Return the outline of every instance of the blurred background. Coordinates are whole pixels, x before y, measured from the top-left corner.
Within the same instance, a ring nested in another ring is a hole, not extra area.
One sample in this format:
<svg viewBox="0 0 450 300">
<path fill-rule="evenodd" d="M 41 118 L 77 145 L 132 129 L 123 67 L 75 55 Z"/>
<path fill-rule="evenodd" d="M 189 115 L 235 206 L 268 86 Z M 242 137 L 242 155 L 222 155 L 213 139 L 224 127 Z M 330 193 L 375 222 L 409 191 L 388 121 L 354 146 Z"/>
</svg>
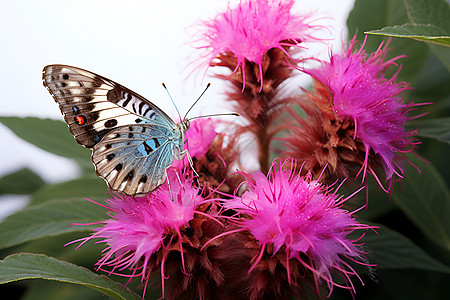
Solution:
<svg viewBox="0 0 450 300">
<path fill-rule="evenodd" d="M 228 2 L 232 5 L 239 1 L 213 0 L 168 0 L 164 1 L 138 0 L 119 1 L 115 0 L 45 0 L 39 1 L 22 0 L 18 1 L 0 1 L 0 92 L 0 116 L 36 117 L 63 120 L 59 108 L 42 85 L 41 73 L 44 66 L 50 64 L 65 64 L 81 67 L 111 79 L 137 92 L 156 104 L 170 115 L 174 115 L 175 110 L 161 84 L 165 82 L 181 114 L 186 111 L 209 81 L 213 85 L 190 115 L 194 116 L 200 113 L 226 112 L 231 110 L 222 101 L 223 82 L 208 76 L 202 81 L 202 72 L 196 72 L 197 76 L 189 76 L 189 63 L 195 59 L 195 50 L 187 44 L 199 21 L 208 19 L 225 10 Z M 1 148 L 0 177 L 27 166 L 49 183 L 64 181 L 78 176 L 78 166 L 70 160 L 46 152 L 16 137 L 7 127 L 0 123 Z M 315 12 L 321 19 L 314 23 L 327 26 L 330 31 L 322 31 L 320 37 L 329 40 L 329 45 L 335 49 L 340 48 L 346 35 L 346 20 L 355 0 L 329 0 L 311 1 L 296 1 L 293 11 L 301 13 Z M 0 219 L 27 204 L 27 196 L 0 195 Z M 328 48 L 322 44 L 309 44 L 310 53 L 321 58 L 328 57 Z M 300 77 L 306 85 L 309 79 Z"/>
</svg>

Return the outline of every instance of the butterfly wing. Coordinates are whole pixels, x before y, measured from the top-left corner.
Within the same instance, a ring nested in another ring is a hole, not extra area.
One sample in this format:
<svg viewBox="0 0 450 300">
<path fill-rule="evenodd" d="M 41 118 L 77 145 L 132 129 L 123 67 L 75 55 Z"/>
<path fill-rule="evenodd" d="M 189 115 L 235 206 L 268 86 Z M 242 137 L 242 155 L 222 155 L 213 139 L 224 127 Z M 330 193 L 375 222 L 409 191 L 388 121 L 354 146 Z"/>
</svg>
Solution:
<svg viewBox="0 0 450 300">
<path fill-rule="evenodd" d="M 105 179 L 111 189 L 121 191 L 127 195 L 145 194 L 151 191 L 164 182 L 166 175 L 166 169 L 173 163 L 174 133 L 166 127 L 157 125 L 147 124 L 121 127 L 107 134 L 99 143 L 94 146 L 92 159 L 96 167 L 97 174 Z"/>
<path fill-rule="evenodd" d="M 58 104 L 70 131 L 74 136 L 78 143 L 93 150 L 92 158 L 97 174 L 106 180 L 110 188 L 131 195 L 148 193 L 164 182 L 166 175 L 166 169 L 172 164 L 174 157 L 174 147 L 180 147 L 180 130 L 170 117 L 152 103 L 136 93 L 104 77 L 79 68 L 62 65 L 49 65 L 43 69 L 43 83 Z"/>
<path fill-rule="evenodd" d="M 166 126 L 175 129 L 176 125 L 171 118 L 155 105 L 138 94 L 107 78 L 79 68 L 62 65 L 49 65 L 43 69 L 43 83 L 58 104 L 70 131 L 78 142 L 85 147 L 92 148 L 108 133 L 121 126 L 144 123 Z"/>
</svg>

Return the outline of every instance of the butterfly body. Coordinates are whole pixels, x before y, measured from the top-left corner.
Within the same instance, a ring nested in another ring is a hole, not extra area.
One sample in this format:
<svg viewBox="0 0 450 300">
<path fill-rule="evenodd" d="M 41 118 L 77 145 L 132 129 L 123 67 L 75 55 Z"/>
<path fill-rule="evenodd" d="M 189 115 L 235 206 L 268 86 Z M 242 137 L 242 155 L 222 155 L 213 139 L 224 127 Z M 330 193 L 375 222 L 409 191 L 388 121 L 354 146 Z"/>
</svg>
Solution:
<svg viewBox="0 0 450 300">
<path fill-rule="evenodd" d="M 191 124 L 186 119 L 177 124 L 166 114 L 154 104 L 136 93 L 111 80 L 91 72 L 79 68 L 62 65 L 49 65 L 43 69 L 43 83 L 58 104 L 70 131 L 79 144 L 92 149 L 92 159 L 98 175 L 105 179 L 111 189 L 130 195 L 146 194 L 164 182 L 166 177 L 166 170 L 172 163 L 174 159 L 180 159 L 184 157 L 185 133 Z"/>
</svg>

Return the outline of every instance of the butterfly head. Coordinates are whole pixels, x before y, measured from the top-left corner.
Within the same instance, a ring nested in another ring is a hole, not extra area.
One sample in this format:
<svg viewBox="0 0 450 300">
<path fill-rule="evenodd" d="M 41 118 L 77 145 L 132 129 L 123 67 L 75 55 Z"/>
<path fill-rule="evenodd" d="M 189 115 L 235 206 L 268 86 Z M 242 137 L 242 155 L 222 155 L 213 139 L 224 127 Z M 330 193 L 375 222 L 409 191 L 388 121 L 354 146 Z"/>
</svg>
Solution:
<svg viewBox="0 0 450 300">
<path fill-rule="evenodd" d="M 190 129 L 190 121 L 188 119 L 184 119 L 184 120 L 177 124 L 178 129 L 183 133 L 183 136 L 185 132 Z"/>
</svg>

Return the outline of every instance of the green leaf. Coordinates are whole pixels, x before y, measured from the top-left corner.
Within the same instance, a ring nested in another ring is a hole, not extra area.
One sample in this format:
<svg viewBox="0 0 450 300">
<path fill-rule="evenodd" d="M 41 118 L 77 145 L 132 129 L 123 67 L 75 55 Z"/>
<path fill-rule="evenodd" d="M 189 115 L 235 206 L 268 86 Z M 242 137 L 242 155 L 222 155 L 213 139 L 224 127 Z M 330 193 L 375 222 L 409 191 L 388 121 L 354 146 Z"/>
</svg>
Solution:
<svg viewBox="0 0 450 300">
<path fill-rule="evenodd" d="M 64 122 L 47 119 L 42 119 L 30 117 L 26 118 L 12 117 L 0 117 L 0 121 L 18 136 L 28 142 L 48 152 L 61 156 L 74 159 L 85 169 L 89 169 L 92 170 L 92 164 L 90 161 L 90 151 L 84 148 L 77 143 L 69 131 L 67 126 Z"/>
<path fill-rule="evenodd" d="M 30 194 L 44 185 L 46 183 L 38 175 L 27 168 L 24 168 L 20 170 L 0 178 L 0 194 Z"/>
<path fill-rule="evenodd" d="M 417 111 L 409 115 L 419 115 L 427 112 L 431 113 L 426 118 L 435 118 L 448 117 L 450 110 L 450 72 L 442 63 L 440 59 L 431 51 L 424 67 L 417 80 L 414 84 L 414 90 L 411 91 L 411 99 L 415 102 L 432 102 L 432 105 L 422 106 L 417 107 Z M 436 46 L 439 48 L 444 48 L 446 47 L 428 44 L 432 47 Z M 413 123 L 411 121 L 407 123 Z"/>
<path fill-rule="evenodd" d="M 409 20 L 411 22 L 415 24 L 432 24 L 445 32 L 447 37 L 450 35 L 450 4 L 443 0 L 404 0 Z M 450 71 L 450 48 L 434 45 L 429 45 L 431 49 L 446 67 Z"/>
<path fill-rule="evenodd" d="M 404 173 L 404 178 L 402 181 L 402 186 L 394 189 L 393 194 L 393 200 L 417 227 L 432 240 L 450 251 L 450 194 L 444 181 L 436 169 L 432 165 L 421 160 L 414 156 L 410 155 L 407 158 L 421 170 L 420 175 L 414 167 L 408 164 L 405 168 Z"/>
<path fill-rule="evenodd" d="M 351 38 L 356 32 L 358 41 L 364 41 L 364 32 L 385 27 L 408 23 L 410 22 L 408 18 L 403 0 L 356 0 L 353 10 L 351 12 L 347 21 L 348 31 Z M 403 54 L 408 56 L 397 61 L 403 65 L 402 69 L 398 76 L 400 81 L 414 81 L 422 69 L 428 54 L 429 50 L 426 44 L 410 39 L 393 39 L 388 47 L 393 50 L 388 52 L 386 60 Z M 367 39 L 364 49 L 369 53 L 375 51 L 382 41 L 386 41 L 385 37 L 370 35 Z"/>
<path fill-rule="evenodd" d="M 409 20 L 415 24 L 433 24 L 438 27 L 448 35 L 450 32 L 450 4 L 443 0 L 404 0 L 406 9 L 408 16 Z"/>
<path fill-rule="evenodd" d="M 102 252 L 107 246 L 103 243 L 95 243 L 99 240 L 97 239 L 87 242 L 80 246 L 80 242 L 75 242 L 66 246 L 65 245 L 70 242 L 82 239 L 92 234 L 92 227 L 84 226 L 76 226 L 79 227 L 86 227 L 91 228 L 90 232 L 83 231 L 77 232 L 72 232 L 64 234 L 42 238 L 0 250 L 0 258 L 3 258 L 9 255 L 17 253 L 38 253 L 43 254 L 74 263 L 78 265 L 90 268 L 100 259 Z"/>
<path fill-rule="evenodd" d="M 345 202 L 344 205 L 345 209 L 349 211 L 354 211 L 358 210 L 357 215 L 358 219 L 362 219 L 370 221 L 375 221 L 375 220 L 393 212 L 397 207 L 389 201 L 390 196 L 383 191 L 373 176 L 368 176 L 365 181 L 365 188 L 358 193 L 352 196 L 350 200 Z M 339 190 L 339 194 L 344 196 L 344 198 L 349 196 L 354 193 L 357 188 L 355 187 L 358 182 L 351 180 L 347 180 Z M 364 206 L 361 210 L 360 208 Z"/>
<path fill-rule="evenodd" d="M 107 277 L 99 275 L 85 268 L 51 257 L 39 254 L 22 253 L 10 255 L 0 262 L 0 283 L 5 283 L 28 279 L 44 279 L 70 283 L 85 286 L 96 290 L 115 299 L 129 300 L 132 299 L 141 299 L 141 297 L 127 288 L 116 283 Z"/>
<path fill-rule="evenodd" d="M 429 256 L 426 252 L 416 245 L 410 240 L 401 234 L 382 225 L 374 224 L 380 227 L 380 229 L 376 229 L 376 233 L 372 231 L 368 231 L 363 240 L 370 253 L 368 254 L 369 262 L 377 264 L 377 268 L 384 269 L 390 269 L 411 268 L 449 273 L 450 273 L 450 267 L 449 267 Z"/>
<path fill-rule="evenodd" d="M 71 284 L 66 284 L 61 282 L 53 281 L 34 280 L 27 285 L 27 290 L 20 300 L 46 300 L 50 299 L 65 300 L 106 300 L 104 296 L 96 291 L 88 288 L 77 285 Z"/>
<path fill-rule="evenodd" d="M 46 237 L 58 235 L 71 232 L 88 231 L 92 230 L 92 226 L 68 226 L 72 223 L 89 223 L 106 219 L 105 208 L 82 199 L 67 199 L 57 201 L 47 202 L 39 205 L 28 207 L 8 217 L 0 225 L 0 249 L 6 248 L 26 242 Z"/>
<path fill-rule="evenodd" d="M 77 179 L 60 183 L 46 185 L 39 190 L 32 194 L 31 203 L 33 205 L 56 199 L 75 198 L 88 198 L 94 200 L 103 199 L 105 198 L 106 186 L 104 180 L 96 176 L 92 176 L 88 177 L 84 177 Z"/>
<path fill-rule="evenodd" d="M 399 26 L 387 27 L 377 30 L 373 30 L 365 32 L 367 34 L 381 35 L 397 37 L 403 38 L 407 38 L 434 43 L 450 47 L 450 38 L 443 30 L 436 26 L 431 24 L 406 24 Z"/>
<path fill-rule="evenodd" d="M 418 128 L 418 135 L 424 137 L 431 138 L 450 144 L 450 118 L 438 118 L 436 119 L 432 119 L 418 120 L 408 123 L 408 128 Z"/>
<path fill-rule="evenodd" d="M 444 66 L 445 64 L 445 66 L 449 72 L 450 70 L 450 49 L 447 47 L 446 47 L 439 45 L 433 44 L 429 44 L 429 46 L 433 52 L 439 59 Z"/>
</svg>

